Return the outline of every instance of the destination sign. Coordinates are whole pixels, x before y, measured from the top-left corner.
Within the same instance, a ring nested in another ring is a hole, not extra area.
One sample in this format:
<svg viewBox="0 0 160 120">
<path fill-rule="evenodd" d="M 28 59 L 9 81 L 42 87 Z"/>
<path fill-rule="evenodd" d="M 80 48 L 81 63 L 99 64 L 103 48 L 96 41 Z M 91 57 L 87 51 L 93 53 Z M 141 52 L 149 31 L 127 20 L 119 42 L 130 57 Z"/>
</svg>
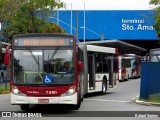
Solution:
<svg viewBox="0 0 160 120">
<path fill-rule="evenodd" d="M 68 38 L 66 39 L 67 38 L 63 39 L 57 39 L 59 38 L 55 39 L 40 39 L 42 38 L 38 39 L 32 39 L 34 38 L 30 39 L 23 39 L 25 38 L 22 39 L 18 38 L 20 39 L 17 39 L 14 41 L 14 45 L 17 46 L 69 46 L 73 45 L 73 40 Z"/>
<path fill-rule="evenodd" d="M 32 45 L 30 46 L 44 45 L 64 45 L 64 40 L 24 40 L 23 42 L 24 46 L 29 46 Z"/>
</svg>

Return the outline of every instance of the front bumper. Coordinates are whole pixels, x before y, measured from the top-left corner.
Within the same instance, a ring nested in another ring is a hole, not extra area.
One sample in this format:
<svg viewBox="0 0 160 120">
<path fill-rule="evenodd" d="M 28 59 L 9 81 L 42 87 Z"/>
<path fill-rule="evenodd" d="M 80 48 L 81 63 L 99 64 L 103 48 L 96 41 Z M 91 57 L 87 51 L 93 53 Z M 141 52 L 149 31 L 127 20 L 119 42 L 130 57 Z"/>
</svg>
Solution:
<svg viewBox="0 0 160 120">
<path fill-rule="evenodd" d="M 73 104 L 73 105 L 77 104 L 77 93 L 74 94 L 69 96 L 65 96 L 53 97 L 36 97 L 22 96 L 16 95 L 12 93 L 11 94 L 11 104 L 13 105 L 28 104 Z M 48 99 L 49 101 L 49 103 L 38 103 L 38 99 Z"/>
</svg>

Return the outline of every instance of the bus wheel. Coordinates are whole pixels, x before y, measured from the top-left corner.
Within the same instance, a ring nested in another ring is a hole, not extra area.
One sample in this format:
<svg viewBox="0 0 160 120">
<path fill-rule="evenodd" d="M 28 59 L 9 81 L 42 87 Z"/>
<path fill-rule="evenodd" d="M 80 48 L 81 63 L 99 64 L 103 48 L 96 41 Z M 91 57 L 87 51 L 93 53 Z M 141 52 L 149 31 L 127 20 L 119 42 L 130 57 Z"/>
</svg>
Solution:
<svg viewBox="0 0 160 120">
<path fill-rule="evenodd" d="M 20 105 L 21 110 L 29 110 L 29 105 L 27 104 L 22 104 L 24 105 Z"/>
<path fill-rule="evenodd" d="M 138 79 L 138 76 L 135 76 L 134 79 Z"/>
<path fill-rule="evenodd" d="M 81 96 L 81 101 L 83 101 L 84 97 L 84 92 L 82 92 L 80 96 Z"/>
<path fill-rule="evenodd" d="M 106 86 L 105 79 L 102 84 L 102 93 L 103 95 L 106 94 L 107 88 L 107 84 Z"/>
<path fill-rule="evenodd" d="M 80 108 L 81 104 L 81 100 L 79 100 L 78 104 L 74 105 L 72 105 L 72 109 L 74 110 L 78 110 Z"/>
<path fill-rule="evenodd" d="M 126 79 L 127 82 L 129 79 L 129 74 Z"/>
<path fill-rule="evenodd" d="M 82 102 L 81 97 L 81 93 L 79 92 L 80 93 L 78 99 L 79 99 L 77 104 L 76 105 L 72 105 L 72 107 L 74 110 L 78 110 L 79 109 L 81 105 L 81 100 Z"/>
<path fill-rule="evenodd" d="M 82 102 L 84 98 L 84 94 L 81 99 Z"/>
</svg>

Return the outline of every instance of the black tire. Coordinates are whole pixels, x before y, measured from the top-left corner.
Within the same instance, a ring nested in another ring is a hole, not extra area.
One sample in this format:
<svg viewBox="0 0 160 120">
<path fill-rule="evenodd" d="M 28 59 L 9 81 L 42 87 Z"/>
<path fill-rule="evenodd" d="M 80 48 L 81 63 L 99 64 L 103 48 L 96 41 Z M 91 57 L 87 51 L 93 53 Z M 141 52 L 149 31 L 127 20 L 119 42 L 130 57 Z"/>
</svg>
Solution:
<svg viewBox="0 0 160 120">
<path fill-rule="evenodd" d="M 103 95 L 106 94 L 107 90 L 107 86 L 106 81 L 105 79 L 102 84 L 102 92 L 101 92 Z"/>
<path fill-rule="evenodd" d="M 72 106 L 73 111 L 74 110 L 78 110 L 80 108 L 82 99 L 81 98 L 81 92 L 78 93 L 80 93 L 78 97 L 78 99 L 79 99 L 77 104 Z"/>
<path fill-rule="evenodd" d="M 20 105 L 21 110 L 29 110 L 29 105 L 27 104 L 22 104 L 24 105 Z"/>
<path fill-rule="evenodd" d="M 78 110 L 80 108 L 81 104 L 81 100 L 80 100 L 77 105 L 73 105 L 72 108 L 74 110 Z"/>
<path fill-rule="evenodd" d="M 72 105 L 72 109 L 74 110 L 78 110 L 80 108 L 81 104 L 81 99 L 80 97 L 77 105 Z"/>
<path fill-rule="evenodd" d="M 138 79 L 138 76 L 135 76 L 134 79 Z"/>
<path fill-rule="evenodd" d="M 129 74 L 125 80 L 128 81 L 129 77 Z"/>
<path fill-rule="evenodd" d="M 81 101 L 83 101 L 84 97 L 84 91 L 83 91 L 80 96 L 81 97 Z"/>
<path fill-rule="evenodd" d="M 84 98 L 84 94 L 81 99 L 82 102 Z"/>
</svg>

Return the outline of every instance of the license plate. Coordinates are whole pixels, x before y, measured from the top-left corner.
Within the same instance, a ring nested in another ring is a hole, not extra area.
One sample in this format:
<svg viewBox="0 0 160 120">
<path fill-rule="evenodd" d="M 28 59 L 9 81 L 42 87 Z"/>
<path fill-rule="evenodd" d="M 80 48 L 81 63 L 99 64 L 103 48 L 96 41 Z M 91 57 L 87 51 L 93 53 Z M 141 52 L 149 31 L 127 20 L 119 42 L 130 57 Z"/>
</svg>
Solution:
<svg viewBox="0 0 160 120">
<path fill-rule="evenodd" d="M 38 103 L 49 103 L 49 99 L 38 99 Z"/>
</svg>

